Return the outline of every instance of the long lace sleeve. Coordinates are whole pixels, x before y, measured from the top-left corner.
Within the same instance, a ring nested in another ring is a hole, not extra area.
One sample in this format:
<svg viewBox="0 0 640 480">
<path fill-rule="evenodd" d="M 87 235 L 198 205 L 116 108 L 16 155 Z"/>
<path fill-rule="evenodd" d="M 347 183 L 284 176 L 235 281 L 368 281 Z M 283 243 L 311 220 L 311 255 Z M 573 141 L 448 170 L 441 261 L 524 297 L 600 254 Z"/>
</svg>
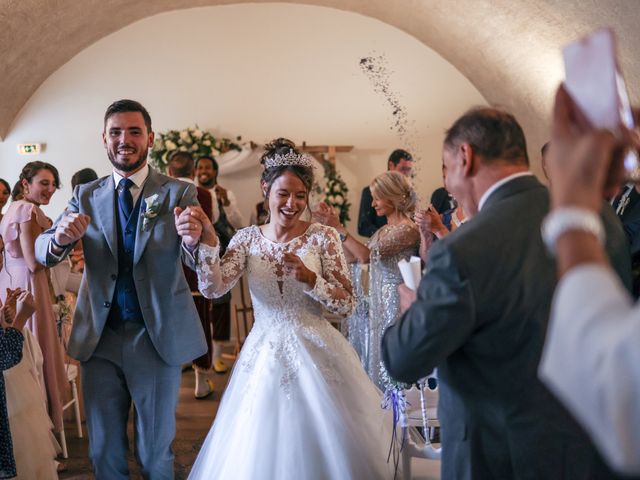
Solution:
<svg viewBox="0 0 640 480">
<path fill-rule="evenodd" d="M 322 275 L 318 275 L 313 289 L 307 292 L 310 296 L 322 304 L 333 313 L 344 315 L 351 315 L 356 305 L 347 262 L 337 233 L 335 229 L 328 227 L 325 230 L 325 237 L 321 255 Z"/>
<path fill-rule="evenodd" d="M 369 248 L 376 251 L 381 255 L 386 256 L 390 256 L 413 247 L 417 248 L 420 243 L 420 235 L 417 225 L 404 223 L 399 225 L 382 227 L 372 238 L 369 244 Z"/>
<path fill-rule="evenodd" d="M 239 231 L 232 239 L 222 259 L 219 258 L 219 244 L 215 247 L 201 244 L 198 250 L 198 260 L 196 269 L 198 280 L 198 290 L 207 298 L 216 298 L 220 297 L 232 289 L 245 270 L 249 243 L 250 227 Z"/>
</svg>

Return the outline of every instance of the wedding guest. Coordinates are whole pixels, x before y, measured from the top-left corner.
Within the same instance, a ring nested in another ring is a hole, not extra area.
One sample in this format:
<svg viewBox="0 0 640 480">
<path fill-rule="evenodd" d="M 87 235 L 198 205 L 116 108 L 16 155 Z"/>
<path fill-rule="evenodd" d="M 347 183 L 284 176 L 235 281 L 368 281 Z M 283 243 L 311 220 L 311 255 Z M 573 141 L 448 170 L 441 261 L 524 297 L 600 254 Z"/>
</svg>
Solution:
<svg viewBox="0 0 640 480">
<path fill-rule="evenodd" d="M 0 311 L 0 371 L 4 372 L 16 365 L 22 360 L 23 343 L 24 339 L 21 330 L 24 325 L 14 321 L 11 314 L 6 307 L 7 303 L 5 303 Z M 7 410 L 4 375 L 0 375 L 0 478 L 12 478 L 17 475 L 14 455 Z M 8 297 L 6 300 L 11 301 Z"/>
<path fill-rule="evenodd" d="M 78 185 L 89 183 L 98 179 L 98 176 L 94 169 L 88 168 L 84 168 L 74 173 L 71 179 L 71 185 L 73 190 Z"/>
<path fill-rule="evenodd" d="M 236 197 L 232 191 L 224 188 L 217 183 L 219 168 L 218 164 L 214 158 L 205 156 L 198 159 L 196 163 L 196 173 L 198 185 L 209 190 L 213 199 L 213 217 L 214 225 L 222 246 L 223 254 L 236 230 L 244 226 L 244 220 L 238 208 Z M 230 340 L 231 303 L 231 292 L 227 294 L 210 303 L 215 321 L 215 326 L 213 336 L 213 368 L 216 373 L 222 374 L 227 372 L 229 367 L 222 359 L 222 348 L 224 343 Z"/>
<path fill-rule="evenodd" d="M 607 233 L 599 214 L 601 197 L 613 194 L 622 182 L 624 169 L 619 142 L 608 132 L 593 130 L 562 85 L 556 95 L 553 119 L 552 143 L 548 156 L 548 167 L 553 179 L 551 186 L 552 208 L 543 225 L 543 239 L 556 257 L 560 279 L 555 293 L 550 324 L 539 372 L 543 380 L 584 427 L 611 466 L 621 473 L 629 475 L 640 475 L 640 410 L 637 405 L 640 394 L 640 304 L 635 303 L 616 276 L 606 252 Z"/>
<path fill-rule="evenodd" d="M 5 307 L 10 306 L 12 323 L 4 324 L 2 329 L 14 328 L 23 332 L 22 358 L 16 365 L 4 372 L 4 380 L 6 387 L 7 409 L 11 443 L 13 444 L 13 455 L 15 460 L 17 480 L 57 480 L 57 465 L 60 472 L 64 467 L 56 462 L 55 458 L 60 449 L 51 431 L 53 425 L 49 419 L 39 382 L 39 364 L 42 360 L 42 353 L 37 342 L 28 329 L 24 327 L 26 321 L 34 312 L 37 302 L 29 292 L 16 289 L 8 293 Z"/>
<path fill-rule="evenodd" d="M 336 231 L 332 228 L 302 220 L 313 183 L 313 159 L 298 152 L 287 139 L 278 139 L 265 147 L 261 185 L 269 206 L 271 221 L 262 227 L 253 226 L 240 230 L 233 238 L 224 256 L 219 258 L 219 240 L 205 214 L 199 215 L 205 225 L 199 250 L 198 275 L 202 293 L 207 296 L 218 296 L 231 289 L 243 274 L 247 274 L 255 311 L 255 323 L 243 347 L 216 415 L 215 421 L 190 472 L 189 479 L 244 480 L 314 479 L 379 480 L 393 478 L 393 465 L 387 462 L 388 447 L 392 432 L 392 419 L 380 409 L 380 394 L 367 377 L 347 341 L 322 315 L 325 310 L 344 315 L 351 313 L 354 304 L 347 266 Z"/>
<path fill-rule="evenodd" d="M 369 185 L 362 190 L 358 220 L 358 234 L 365 237 L 370 237 L 380 228 L 386 224 L 386 218 L 377 214 L 372 204 L 373 199 Z M 413 159 L 410 153 L 401 149 L 396 149 L 390 154 L 387 164 L 387 170 L 399 172 L 407 177 L 411 176 L 413 169 Z"/>
<path fill-rule="evenodd" d="M 4 299 L 6 289 L 18 287 L 31 293 L 36 301 L 35 313 L 28 321 L 26 326 L 37 340 L 43 355 L 43 379 L 49 414 L 57 433 L 63 428 L 62 408 L 68 387 L 68 383 L 64 363 L 64 351 L 59 337 L 45 268 L 35 260 L 35 240 L 40 233 L 52 225 L 39 206 L 49 204 L 51 197 L 60 186 L 58 171 L 53 165 L 39 161 L 26 163 L 21 172 L 20 179 L 23 198 L 12 202 L 0 224 L 0 232 L 5 244 L 4 267 L 0 273 L 0 298 Z"/>
<path fill-rule="evenodd" d="M 0 221 L 3 215 L 2 212 L 10 197 L 11 193 L 11 188 L 6 180 L 0 178 Z"/>
<path fill-rule="evenodd" d="M 14 185 L 11 191 L 11 199 L 12 201 L 16 201 L 22 199 L 22 184 L 21 180 L 18 180 Z"/>
<path fill-rule="evenodd" d="M 456 121 L 447 132 L 443 145 L 443 163 L 446 168 L 446 189 L 464 204 L 466 213 L 472 217 L 467 224 L 435 243 L 428 254 L 427 270 L 416 293 L 402 285 L 400 289 L 403 316 L 386 330 L 382 343 L 384 362 L 393 378 L 410 383 L 424 377 L 437 366 L 440 386 L 439 419 L 442 426 L 442 479 L 501 478 L 609 478 L 586 435 L 536 376 L 543 344 L 555 281 L 555 264 L 547 254 L 540 235 L 540 225 L 549 208 L 548 191 L 530 172 L 524 132 L 512 114 L 494 108 L 482 107 L 468 111 Z M 607 216 L 610 251 L 614 262 L 628 282 L 628 255 L 623 234 L 615 218 Z"/>
<path fill-rule="evenodd" d="M 82 362 L 82 378 L 89 439 L 89 454 L 96 480 L 124 480 L 129 478 L 127 424 L 131 406 L 135 405 L 135 436 L 136 456 L 144 478 L 169 479 L 174 475 L 174 457 L 171 446 L 175 435 L 175 418 L 182 364 L 191 361 L 207 351 L 200 321 L 181 267 L 182 263 L 195 267 L 194 253 L 198 245 L 202 225 L 191 220 L 191 207 L 197 204 L 195 187 L 160 174 L 149 167 L 147 157 L 154 140 L 150 114 L 140 103 L 132 100 L 118 100 L 109 106 L 104 114 L 102 139 L 112 170 L 110 175 L 76 188 L 64 214 L 36 240 L 37 260 L 49 267 L 63 261 L 78 240 L 82 239 L 86 263 L 68 348 L 68 354 Z M 190 233 L 177 234 L 177 226 Z"/>
<path fill-rule="evenodd" d="M 367 352 L 367 364 L 365 368 L 372 381 L 383 391 L 394 386 L 382 362 L 380 350 L 380 342 L 386 328 L 397 320 L 400 313 L 399 297 L 397 288 L 403 282 L 397 262 L 403 259 L 407 260 L 419 252 L 420 236 L 417 226 L 410 217 L 416 207 L 416 195 L 407 177 L 395 171 L 390 171 L 377 176 L 370 185 L 373 199 L 372 203 L 377 214 L 386 218 L 386 224 L 374 233 L 366 246 L 348 234 L 345 228 L 334 220 L 330 223 L 338 229 L 347 258 L 355 259 L 360 263 L 369 263 L 369 298 Z"/>
<path fill-rule="evenodd" d="M 194 395 L 196 399 L 203 399 L 213 393 L 214 387 L 213 380 L 209 377 L 213 367 L 213 355 L 214 351 L 212 335 L 215 330 L 216 318 L 213 306 L 213 301 L 201 295 L 198 289 L 197 274 L 192 270 L 183 265 L 184 273 L 192 293 L 204 331 L 208 349 L 206 353 L 192 362 L 195 373 L 195 388 Z M 193 158 L 189 152 L 178 151 L 171 156 L 168 164 L 167 173 L 172 177 L 191 184 L 195 186 L 195 168 Z M 212 220 L 212 196 L 208 190 L 197 185 L 197 198 L 202 209 L 208 217 Z"/>
<path fill-rule="evenodd" d="M 204 156 L 197 159 L 196 164 L 196 175 L 198 185 L 211 191 L 218 209 L 218 213 L 213 216 L 216 223 L 220 220 L 219 215 L 225 214 L 230 225 L 236 230 L 244 227 L 246 223 L 242 214 L 239 209 L 236 197 L 233 191 L 223 188 L 218 182 L 219 167 L 217 161 L 212 157 Z"/>
</svg>

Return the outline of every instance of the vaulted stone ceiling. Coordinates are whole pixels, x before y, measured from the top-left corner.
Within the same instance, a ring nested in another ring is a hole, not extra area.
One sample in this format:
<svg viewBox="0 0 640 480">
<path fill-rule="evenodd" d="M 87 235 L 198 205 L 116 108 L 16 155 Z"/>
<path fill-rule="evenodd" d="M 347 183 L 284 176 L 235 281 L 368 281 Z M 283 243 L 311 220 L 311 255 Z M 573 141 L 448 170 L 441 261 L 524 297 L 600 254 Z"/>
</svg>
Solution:
<svg viewBox="0 0 640 480">
<path fill-rule="evenodd" d="M 555 86 L 563 76 L 559 48 L 564 44 L 598 27 L 613 26 L 619 37 L 621 63 L 634 101 L 638 99 L 634 89 L 638 87 L 640 79 L 640 29 L 637 24 L 639 3 L 635 0 L 309 0 L 283 0 L 284 2 L 323 6 L 357 13 L 378 19 L 410 34 L 440 54 L 470 80 L 489 102 L 509 109 L 521 120 L 529 137 L 532 152 L 546 137 L 548 114 Z M 166 11 L 194 7 L 241 3 L 268 3 L 263 0 L 85 0 L 0 0 L 0 138 L 5 137 L 19 111 L 45 79 L 79 52 L 99 39 L 143 18 Z M 287 28 L 285 18 L 273 28 Z"/>
</svg>

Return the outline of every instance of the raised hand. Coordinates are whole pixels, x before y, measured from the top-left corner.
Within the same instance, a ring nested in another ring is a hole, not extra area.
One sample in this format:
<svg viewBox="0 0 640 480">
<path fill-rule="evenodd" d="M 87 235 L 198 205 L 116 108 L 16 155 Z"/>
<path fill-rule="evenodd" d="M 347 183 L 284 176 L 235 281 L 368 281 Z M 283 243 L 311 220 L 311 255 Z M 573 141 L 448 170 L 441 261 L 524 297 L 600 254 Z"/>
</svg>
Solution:
<svg viewBox="0 0 640 480">
<path fill-rule="evenodd" d="M 174 215 L 177 232 L 186 247 L 193 250 L 198 244 L 203 231 L 203 221 L 200 215 L 197 214 L 198 209 L 201 211 L 200 207 L 190 206 L 185 209 L 177 206 L 174 210 Z"/>
<path fill-rule="evenodd" d="M 22 330 L 28 318 L 32 316 L 35 311 L 35 300 L 31 292 L 27 291 L 21 291 L 17 298 L 16 313 L 14 321 L 14 327 L 20 330 Z"/>
<path fill-rule="evenodd" d="M 14 320 L 16 315 L 16 307 L 17 299 L 21 291 L 19 288 L 14 290 L 7 288 L 6 291 L 6 298 L 3 306 L 0 301 L 2 316 L 2 327 L 5 328 L 9 327 L 13 327 Z"/>
<path fill-rule="evenodd" d="M 311 288 L 315 286 L 317 275 L 305 266 L 299 256 L 288 252 L 284 254 L 284 263 L 285 271 L 294 277 L 298 281 L 307 285 Z"/>
<path fill-rule="evenodd" d="M 318 205 L 316 210 L 312 214 L 312 218 L 316 221 L 323 224 L 336 228 L 341 227 L 339 217 L 336 211 L 325 203 L 321 201 Z"/>
<path fill-rule="evenodd" d="M 89 216 L 81 213 L 68 213 L 59 222 L 54 235 L 54 240 L 58 245 L 65 246 L 72 244 L 81 238 L 85 233 L 91 220 Z"/>
<path fill-rule="evenodd" d="M 221 186 L 216 184 L 214 187 L 215 192 L 218 198 L 222 203 L 223 206 L 229 206 L 230 202 L 228 198 L 227 190 L 222 187 Z"/>
<path fill-rule="evenodd" d="M 426 209 L 420 210 L 415 213 L 414 218 L 415 223 L 417 224 L 423 237 L 429 237 L 431 233 L 435 234 L 439 239 L 449 233 L 446 227 L 443 223 L 440 215 L 431 204 Z"/>
</svg>

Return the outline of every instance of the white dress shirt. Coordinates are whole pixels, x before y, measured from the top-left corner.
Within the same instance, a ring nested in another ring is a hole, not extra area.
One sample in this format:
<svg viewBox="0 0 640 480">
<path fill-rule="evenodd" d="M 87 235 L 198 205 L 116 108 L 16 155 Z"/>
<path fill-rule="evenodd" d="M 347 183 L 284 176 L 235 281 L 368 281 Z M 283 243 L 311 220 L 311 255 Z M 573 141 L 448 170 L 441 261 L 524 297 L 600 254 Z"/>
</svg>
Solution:
<svg viewBox="0 0 640 480">
<path fill-rule="evenodd" d="M 129 190 L 132 196 L 133 200 L 134 207 L 142 191 L 143 186 L 147 179 L 149 172 L 149 167 L 147 163 L 143 167 L 132 175 L 128 177 L 133 183 Z M 114 170 L 112 174 L 114 181 L 116 191 L 117 190 L 121 179 L 125 178 Z"/>
<path fill-rule="evenodd" d="M 540 377 L 581 423 L 612 468 L 627 474 L 640 474 L 640 304 L 636 305 L 611 269 L 597 264 L 588 264 L 573 268 L 560 280 L 555 293 L 545 347 L 539 370 Z"/>
</svg>

